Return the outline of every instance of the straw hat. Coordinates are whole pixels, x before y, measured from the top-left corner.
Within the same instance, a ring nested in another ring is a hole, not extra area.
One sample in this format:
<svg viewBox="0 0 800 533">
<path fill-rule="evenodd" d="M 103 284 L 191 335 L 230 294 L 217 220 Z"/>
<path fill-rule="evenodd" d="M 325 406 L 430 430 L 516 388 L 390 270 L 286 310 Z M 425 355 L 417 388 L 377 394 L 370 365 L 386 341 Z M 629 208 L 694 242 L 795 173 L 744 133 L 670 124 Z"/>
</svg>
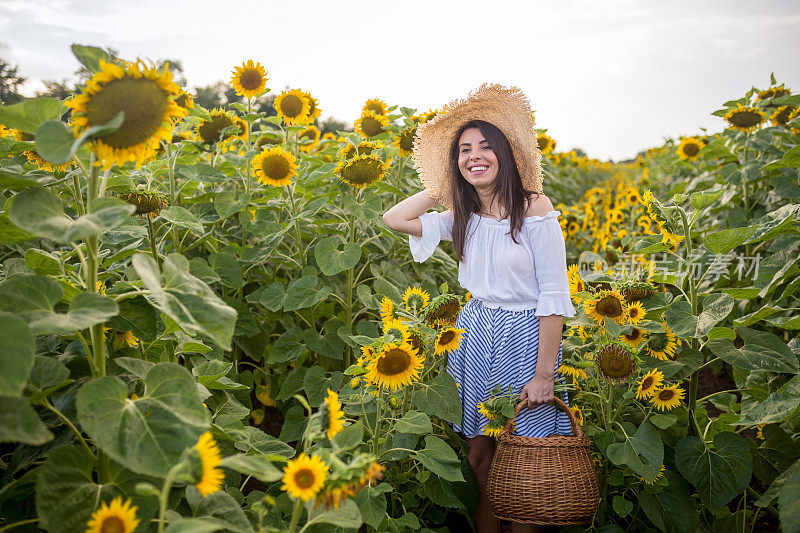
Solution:
<svg viewBox="0 0 800 533">
<path fill-rule="evenodd" d="M 433 119 L 419 126 L 414 138 L 412 159 L 424 187 L 445 207 L 452 210 L 453 202 L 449 179 L 449 149 L 455 133 L 465 123 L 475 118 L 494 124 L 504 133 L 510 143 L 519 172 L 523 188 L 541 193 L 543 175 L 541 165 L 542 154 L 538 146 L 529 100 L 518 87 L 485 83 L 464 99 L 456 99 L 445 105 Z"/>
</svg>

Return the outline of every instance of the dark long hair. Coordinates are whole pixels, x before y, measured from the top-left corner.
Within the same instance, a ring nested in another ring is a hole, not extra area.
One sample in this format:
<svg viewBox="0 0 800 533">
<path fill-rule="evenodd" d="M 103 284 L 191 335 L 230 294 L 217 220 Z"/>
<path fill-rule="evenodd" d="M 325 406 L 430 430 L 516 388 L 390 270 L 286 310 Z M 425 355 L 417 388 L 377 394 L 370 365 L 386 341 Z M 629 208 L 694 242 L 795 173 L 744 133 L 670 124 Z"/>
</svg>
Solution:
<svg viewBox="0 0 800 533">
<path fill-rule="evenodd" d="M 498 172 L 492 193 L 492 199 L 497 197 L 506 217 L 510 215 L 511 239 L 518 244 L 516 237 L 521 229 L 525 215 L 526 202 L 536 193 L 523 188 L 518 168 L 509 141 L 500 129 L 493 124 L 482 120 L 471 120 L 460 127 L 452 140 L 449 152 L 449 185 L 452 192 L 454 221 L 452 233 L 453 245 L 459 261 L 463 261 L 467 225 L 472 213 L 479 213 L 482 205 L 475 187 L 462 176 L 458 165 L 459 151 L 459 140 L 463 132 L 470 128 L 478 128 L 496 155 L 499 165 Z"/>
</svg>

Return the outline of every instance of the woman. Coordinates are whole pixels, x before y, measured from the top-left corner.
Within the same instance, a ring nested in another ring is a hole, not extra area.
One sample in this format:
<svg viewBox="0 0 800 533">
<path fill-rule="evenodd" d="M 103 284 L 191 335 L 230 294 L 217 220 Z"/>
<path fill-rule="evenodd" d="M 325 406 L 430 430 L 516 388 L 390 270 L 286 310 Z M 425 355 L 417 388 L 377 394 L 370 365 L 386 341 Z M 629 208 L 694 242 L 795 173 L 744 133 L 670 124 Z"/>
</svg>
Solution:
<svg viewBox="0 0 800 533">
<path fill-rule="evenodd" d="M 564 238 L 550 199 L 541 193 L 541 154 L 537 147 L 529 104 L 518 89 L 485 84 L 466 100 L 453 100 L 431 121 L 419 127 L 414 145 L 414 162 L 427 189 L 393 206 L 383 217 L 389 228 L 409 234 L 409 244 L 415 261 L 422 262 L 432 255 L 440 240 L 452 240 L 459 260 L 459 281 L 473 296 L 460 311 L 455 327 L 466 329 L 459 348 L 448 356 L 447 371 L 457 380 L 463 411 L 462 425 L 450 425 L 469 442 L 468 459 L 480 487 L 480 501 L 474 520 L 480 533 L 500 531 L 500 522 L 492 513 L 486 494 L 488 473 L 495 447 L 495 438 L 482 434 L 489 421 L 478 409 L 498 382 L 507 390 L 509 386 L 529 405 L 516 416 L 514 434 L 536 437 L 572 433 L 568 415 L 554 405 L 554 381 L 564 379 L 556 370 L 561 364 L 563 318 L 575 316 L 569 293 Z M 539 526 L 513 523 L 513 532 L 539 531 Z M 449 208 L 445 212 L 427 211 L 439 203 Z M 567 404 L 568 398 L 565 392 L 560 397 Z"/>
</svg>

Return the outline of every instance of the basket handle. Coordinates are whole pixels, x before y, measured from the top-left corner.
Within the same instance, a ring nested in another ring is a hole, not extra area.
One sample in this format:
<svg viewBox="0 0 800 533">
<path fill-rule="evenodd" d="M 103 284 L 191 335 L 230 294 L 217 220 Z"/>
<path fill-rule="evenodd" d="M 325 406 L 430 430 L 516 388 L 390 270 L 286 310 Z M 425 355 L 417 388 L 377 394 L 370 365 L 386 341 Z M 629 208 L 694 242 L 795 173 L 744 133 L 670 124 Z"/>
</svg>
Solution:
<svg viewBox="0 0 800 533">
<path fill-rule="evenodd" d="M 554 396 L 554 404 L 565 412 L 568 416 L 570 420 L 572 428 L 573 436 L 578 437 L 583 437 L 583 432 L 575 414 L 560 398 Z M 508 420 L 503 428 L 501 433 L 507 434 L 511 435 L 511 427 L 516 417 L 522 409 L 522 408 L 527 406 L 527 399 L 523 400 L 517 405 L 514 416 Z"/>
</svg>

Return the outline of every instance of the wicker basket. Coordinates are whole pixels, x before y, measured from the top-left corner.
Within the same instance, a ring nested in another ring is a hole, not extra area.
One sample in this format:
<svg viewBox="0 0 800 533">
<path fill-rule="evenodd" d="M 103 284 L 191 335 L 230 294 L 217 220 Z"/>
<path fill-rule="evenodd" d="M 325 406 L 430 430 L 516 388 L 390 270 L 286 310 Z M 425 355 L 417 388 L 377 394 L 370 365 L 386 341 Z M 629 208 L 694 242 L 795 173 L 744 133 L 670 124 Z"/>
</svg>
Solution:
<svg viewBox="0 0 800 533">
<path fill-rule="evenodd" d="M 573 411 L 557 396 L 554 403 L 568 414 L 572 427 L 573 436 L 553 434 L 540 438 L 512 435 L 511 428 L 514 420 L 521 409 L 527 405 L 527 399 L 518 404 L 514 417 L 509 420 L 501 432 L 489 473 L 487 488 L 488 498 L 494 513 L 498 518 L 524 523 L 547 525 L 569 525 L 590 523 L 599 504 L 599 492 L 597 474 L 589 451 L 590 441 L 583 433 Z"/>
</svg>

